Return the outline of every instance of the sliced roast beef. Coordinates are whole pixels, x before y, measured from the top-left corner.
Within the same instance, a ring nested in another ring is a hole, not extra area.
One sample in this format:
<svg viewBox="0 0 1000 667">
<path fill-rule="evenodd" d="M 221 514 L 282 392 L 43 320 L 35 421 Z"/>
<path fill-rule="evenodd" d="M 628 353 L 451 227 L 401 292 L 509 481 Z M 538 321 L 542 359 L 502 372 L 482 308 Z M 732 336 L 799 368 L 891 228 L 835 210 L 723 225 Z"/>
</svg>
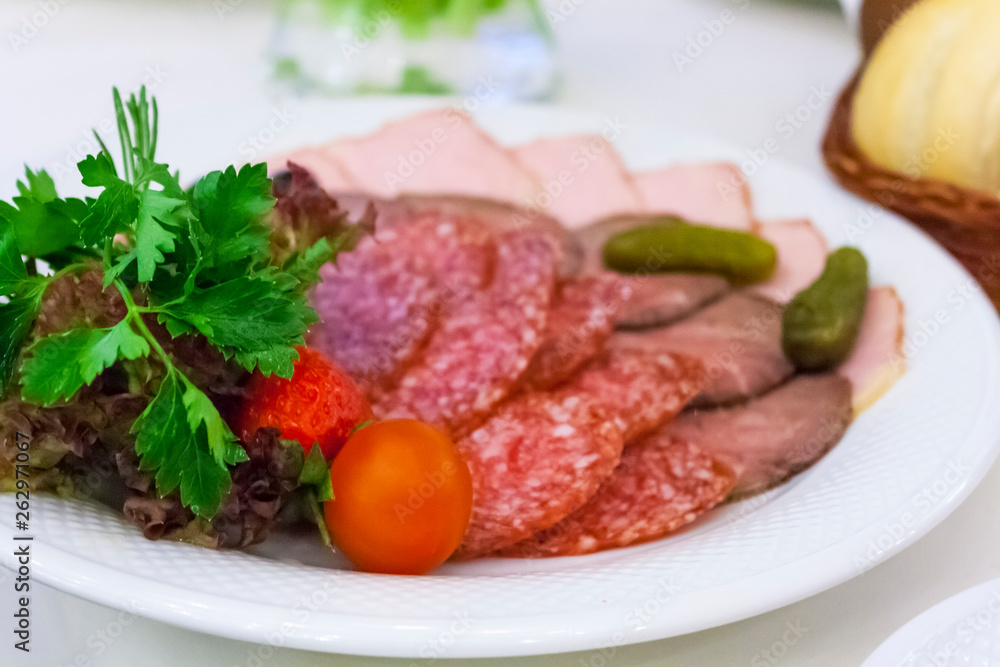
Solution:
<svg viewBox="0 0 1000 667">
<path fill-rule="evenodd" d="M 762 394 L 790 377 L 794 369 L 783 353 L 781 342 L 781 307 L 773 302 L 744 293 L 734 293 L 679 323 L 669 327 L 639 332 L 619 332 L 613 335 L 610 345 L 620 348 L 636 348 L 677 352 L 698 358 L 705 367 L 706 387 L 694 403 L 702 407 L 731 404 Z"/>
<path fill-rule="evenodd" d="M 738 407 L 702 411 L 690 410 L 662 428 L 658 436 L 691 443 L 734 469 L 737 474 L 736 486 L 729 496 L 731 500 L 739 500 L 771 489 L 812 465 L 840 440 L 852 419 L 852 395 L 850 382 L 837 374 L 814 376 L 799 376 L 776 390 Z"/>
</svg>

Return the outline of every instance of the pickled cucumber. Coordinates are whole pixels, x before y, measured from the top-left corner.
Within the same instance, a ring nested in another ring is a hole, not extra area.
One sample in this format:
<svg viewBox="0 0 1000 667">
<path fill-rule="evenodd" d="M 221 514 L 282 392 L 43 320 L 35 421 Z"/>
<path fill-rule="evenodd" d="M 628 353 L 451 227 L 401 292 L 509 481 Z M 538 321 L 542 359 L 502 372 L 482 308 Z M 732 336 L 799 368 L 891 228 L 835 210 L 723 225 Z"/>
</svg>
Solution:
<svg viewBox="0 0 1000 667">
<path fill-rule="evenodd" d="M 844 246 L 829 255 L 822 275 L 811 285 L 793 298 L 784 309 L 782 327 L 782 343 L 785 354 L 798 370 L 810 372 L 829 370 L 844 361 L 853 349 L 861 327 L 867 302 L 869 282 L 867 260 L 858 249 Z"/>
<path fill-rule="evenodd" d="M 666 217 L 655 223 L 634 228 L 611 237 L 603 247 L 603 261 L 607 268 L 623 273 L 705 272 L 721 275 L 736 283 L 748 284 L 763 281 L 770 277 L 776 266 L 777 254 L 773 245 L 758 237 L 748 233 L 686 223 L 678 218 Z"/>
</svg>

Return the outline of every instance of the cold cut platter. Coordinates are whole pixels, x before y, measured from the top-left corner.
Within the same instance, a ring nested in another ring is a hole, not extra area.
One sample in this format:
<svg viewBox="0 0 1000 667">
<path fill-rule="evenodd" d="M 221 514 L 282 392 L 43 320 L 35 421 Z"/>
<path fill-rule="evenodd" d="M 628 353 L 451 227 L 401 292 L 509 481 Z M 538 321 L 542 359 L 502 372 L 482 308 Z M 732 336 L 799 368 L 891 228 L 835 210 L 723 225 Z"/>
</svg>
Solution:
<svg viewBox="0 0 1000 667">
<path fill-rule="evenodd" d="M 357 384 L 377 419 L 418 419 L 453 438 L 471 473 L 472 503 L 452 557 L 423 577 L 370 574 L 322 548 L 315 535 L 277 531 L 261 543 L 263 509 L 214 533 L 170 521 L 152 501 L 134 501 L 127 518 L 99 503 L 32 496 L 36 577 L 80 596 L 197 630 L 258 642 L 337 652 L 406 657 L 479 657 L 583 650 L 674 636 L 746 618 L 812 595 L 874 567 L 936 525 L 968 495 L 996 457 L 1000 428 L 990 411 L 1000 397 L 1000 336 L 995 313 L 970 276 L 926 237 L 897 219 L 775 160 L 760 169 L 740 169 L 741 151 L 665 130 L 550 108 L 519 107 L 474 113 L 413 102 L 306 103 L 267 161 L 280 213 L 291 219 L 323 197 L 335 198 L 349 220 L 375 229 L 323 270 L 309 298 L 323 320 L 310 328 L 305 342 L 331 357 Z M 449 466 L 398 508 L 400 525 L 444 492 Z M 218 162 L 203 149 L 174 159 L 192 173 Z M 808 328 L 831 303 L 838 308 L 821 341 Z M 327 511 L 335 542 L 358 564 L 338 523 Z M 193 539 L 158 539 L 171 529 Z"/>
</svg>

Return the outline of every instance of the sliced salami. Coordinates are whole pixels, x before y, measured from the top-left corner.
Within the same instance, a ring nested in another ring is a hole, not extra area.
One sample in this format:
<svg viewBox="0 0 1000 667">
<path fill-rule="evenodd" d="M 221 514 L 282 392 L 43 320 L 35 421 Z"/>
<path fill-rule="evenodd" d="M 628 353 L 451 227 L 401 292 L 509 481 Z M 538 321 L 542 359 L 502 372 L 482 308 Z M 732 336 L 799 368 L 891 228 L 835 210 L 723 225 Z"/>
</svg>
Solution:
<svg viewBox="0 0 1000 667">
<path fill-rule="evenodd" d="M 464 301 L 483 288 L 493 271 L 493 237 L 487 228 L 474 222 L 441 221 L 431 215 L 377 232 L 375 238 L 365 238 L 354 251 L 340 254 L 336 265 L 327 265 L 321 270 L 322 282 L 315 288 L 312 300 L 323 321 L 311 333 L 309 342 L 329 355 L 362 386 L 372 401 L 395 385 L 426 343 L 441 313 L 450 303 Z"/>
<path fill-rule="evenodd" d="M 370 397 L 395 381 L 426 340 L 434 320 L 434 304 L 438 296 L 427 257 L 396 251 L 392 246 L 367 238 L 352 252 L 342 254 L 337 264 L 325 266 L 321 271 L 322 281 L 314 290 L 312 301 L 323 321 L 310 333 L 309 344 L 324 352 L 340 365 Z"/>
<path fill-rule="evenodd" d="M 736 476 L 733 470 L 703 452 L 695 445 L 658 434 L 652 434 L 626 449 L 613 474 L 585 505 L 555 525 L 503 551 L 501 555 L 530 558 L 581 555 L 660 538 L 688 524 L 724 500 L 735 484 Z"/>
<path fill-rule="evenodd" d="M 433 334 L 419 361 L 404 374 L 398 385 L 376 403 L 376 413 L 385 418 L 416 418 L 456 435 L 478 424 L 517 384 L 540 345 L 554 291 L 557 250 L 553 241 L 545 234 L 529 231 L 503 233 L 498 239 L 493 282 L 488 289 L 472 298 L 457 300 L 442 313 L 440 326 Z"/>
<path fill-rule="evenodd" d="M 541 344 L 526 373 L 525 383 L 536 389 L 548 389 L 569 378 L 579 367 L 599 353 L 610 336 L 615 326 L 615 315 L 628 299 L 629 289 L 625 280 L 616 274 L 606 272 L 599 274 L 566 281 L 559 285 Z"/>
<path fill-rule="evenodd" d="M 467 224 L 473 223 L 496 235 L 515 230 L 532 230 L 544 232 L 557 241 L 561 255 L 560 274 L 567 277 L 575 274 L 578 270 L 580 254 L 576 247 L 576 241 L 565 227 L 546 214 L 495 201 L 450 195 L 440 196 L 409 195 L 390 200 L 375 200 L 374 205 L 380 229 L 387 230 L 400 226 L 410 226 L 414 220 L 432 217 L 443 223 Z"/>
<path fill-rule="evenodd" d="M 502 405 L 496 414 L 475 431 L 457 441 L 470 466 L 474 485 L 474 502 L 471 522 L 456 558 L 472 558 L 506 548 L 554 524 L 582 506 L 592 496 L 617 465 L 626 439 L 652 428 L 675 415 L 698 390 L 691 380 L 692 363 L 678 356 L 637 351 L 616 351 L 595 359 L 556 391 L 524 393 Z"/>
</svg>

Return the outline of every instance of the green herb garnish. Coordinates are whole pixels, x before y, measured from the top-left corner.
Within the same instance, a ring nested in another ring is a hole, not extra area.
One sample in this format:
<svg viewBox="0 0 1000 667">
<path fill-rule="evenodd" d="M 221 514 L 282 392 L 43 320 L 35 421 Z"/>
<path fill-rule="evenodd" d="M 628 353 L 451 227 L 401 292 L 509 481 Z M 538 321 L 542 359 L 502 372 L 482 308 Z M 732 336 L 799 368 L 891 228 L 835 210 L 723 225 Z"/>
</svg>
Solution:
<svg viewBox="0 0 1000 667">
<path fill-rule="evenodd" d="M 84 185 L 101 189 L 94 199 L 60 199 L 48 173 L 28 171 L 11 203 L 0 202 L 0 397 L 18 384 L 24 401 L 47 407 L 69 399 L 118 361 L 146 358 L 162 370 L 149 388 L 151 402 L 132 426 L 141 469 L 154 472 L 157 491 L 165 495 L 179 489 L 181 501 L 200 517 L 213 518 L 231 487 L 230 465 L 247 460 L 247 455 L 206 394 L 189 379 L 149 329 L 154 318 L 173 336 L 200 335 L 247 370 L 289 378 L 308 327 L 319 319 L 304 295 L 322 264 L 333 258 L 338 244 L 325 237 L 277 265 L 272 259 L 271 232 L 266 220 L 275 203 L 264 164 L 211 172 L 185 191 L 177 173 L 156 161 L 158 108 L 143 90 L 124 104 L 117 90 L 113 90 L 122 154 L 119 165 L 98 136 L 102 151 L 77 163 Z M 127 310 L 122 320 L 110 328 L 80 328 L 35 339 L 25 351 L 46 287 L 59 276 L 97 267 L 103 271 L 105 288 L 120 292 Z M 36 258 L 57 269 L 55 275 L 37 276 Z"/>
</svg>

